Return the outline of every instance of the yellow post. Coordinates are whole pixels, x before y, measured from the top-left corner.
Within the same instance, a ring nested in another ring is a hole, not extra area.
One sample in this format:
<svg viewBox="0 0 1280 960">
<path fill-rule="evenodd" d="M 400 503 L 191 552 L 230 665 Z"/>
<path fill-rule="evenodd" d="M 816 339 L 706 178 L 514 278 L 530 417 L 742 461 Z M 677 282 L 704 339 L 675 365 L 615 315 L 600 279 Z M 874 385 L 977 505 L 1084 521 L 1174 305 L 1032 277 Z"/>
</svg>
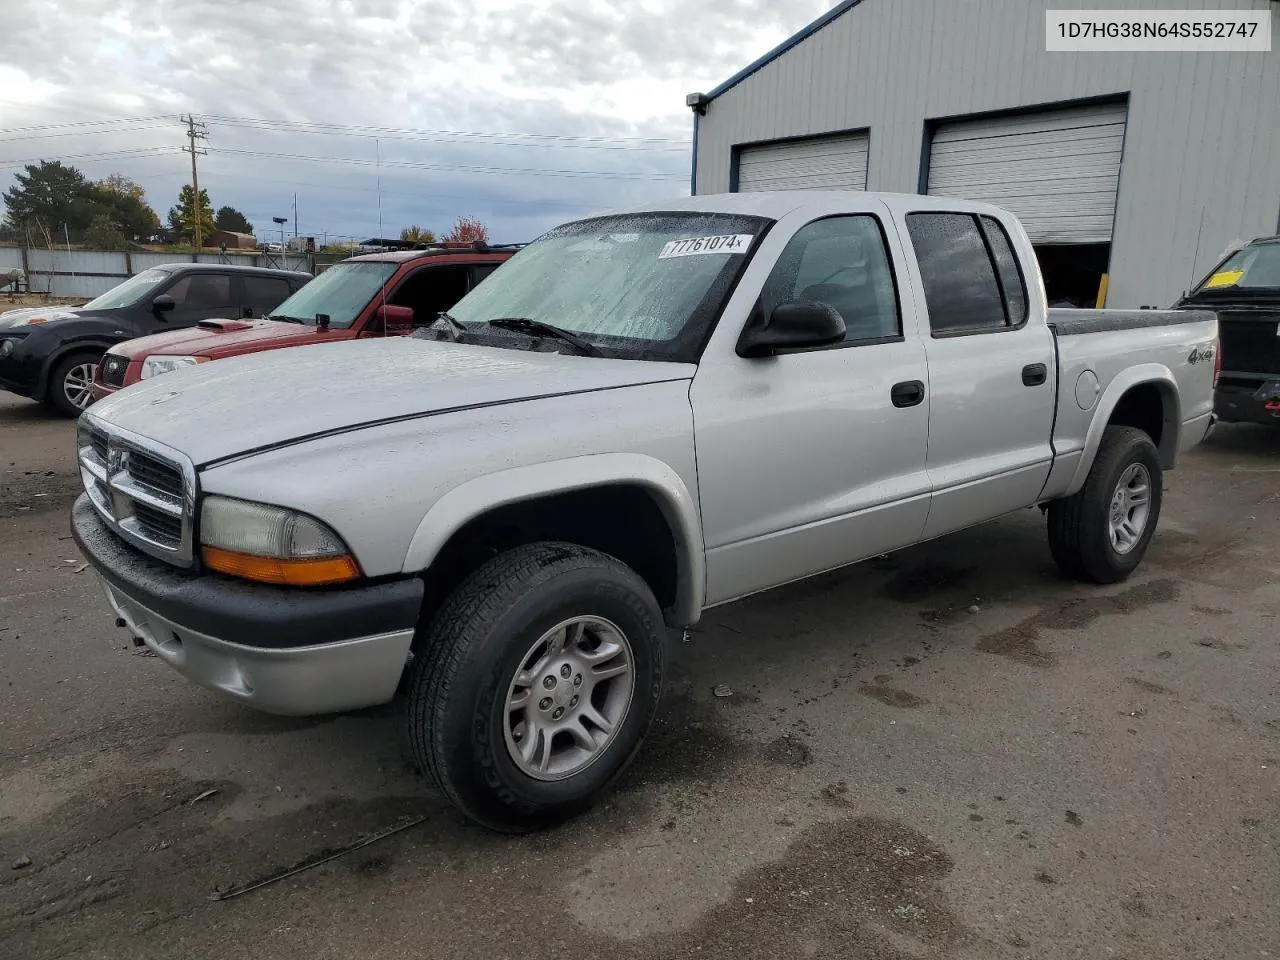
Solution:
<svg viewBox="0 0 1280 960">
<path fill-rule="evenodd" d="M 1096 302 L 1096 309 L 1102 309 L 1105 305 L 1109 283 L 1109 275 L 1105 273 L 1101 275 Z"/>
</svg>

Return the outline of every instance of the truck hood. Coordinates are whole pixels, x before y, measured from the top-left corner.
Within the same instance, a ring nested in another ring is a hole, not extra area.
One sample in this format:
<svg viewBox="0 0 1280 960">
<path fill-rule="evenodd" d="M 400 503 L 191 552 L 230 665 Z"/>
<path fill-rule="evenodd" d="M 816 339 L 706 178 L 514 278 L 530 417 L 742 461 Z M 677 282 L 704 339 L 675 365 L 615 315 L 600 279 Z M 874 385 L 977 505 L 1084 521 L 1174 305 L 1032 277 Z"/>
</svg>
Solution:
<svg viewBox="0 0 1280 960">
<path fill-rule="evenodd" d="M 234 320 L 230 319 L 205 320 L 193 327 L 161 332 L 127 341 L 112 348 L 110 352 L 136 361 L 151 355 L 187 355 L 204 356 L 216 359 L 258 348 L 267 349 L 305 345 L 317 341 L 318 334 L 316 326 L 261 319 Z"/>
<path fill-rule="evenodd" d="M 96 403 L 86 415 L 181 450 L 198 465 L 381 422 L 431 416 L 457 410 L 691 378 L 697 367 L 692 364 L 609 359 L 524 351 L 396 337 L 312 345 L 291 350 L 285 355 L 267 351 L 189 367 L 139 383 Z"/>
</svg>

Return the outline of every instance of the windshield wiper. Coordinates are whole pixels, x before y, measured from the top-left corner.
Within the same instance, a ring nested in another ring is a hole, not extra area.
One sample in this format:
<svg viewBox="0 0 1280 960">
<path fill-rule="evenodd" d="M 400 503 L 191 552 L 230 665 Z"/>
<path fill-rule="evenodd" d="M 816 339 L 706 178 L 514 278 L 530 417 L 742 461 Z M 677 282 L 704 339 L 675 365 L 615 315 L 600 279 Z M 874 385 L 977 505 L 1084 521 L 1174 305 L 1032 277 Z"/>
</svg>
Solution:
<svg viewBox="0 0 1280 960">
<path fill-rule="evenodd" d="M 468 332 L 466 326 L 459 321 L 447 312 L 440 312 L 437 317 L 437 320 L 431 324 L 431 328 L 438 328 L 439 324 L 442 322 L 451 335 L 449 338 L 452 342 L 456 342 Z"/>
<path fill-rule="evenodd" d="M 531 334 L 541 333 L 561 340 L 575 347 L 581 354 L 596 357 L 604 357 L 603 353 L 593 344 L 574 333 L 541 321 L 523 317 L 502 317 L 486 321 L 491 326 Z"/>
<path fill-rule="evenodd" d="M 275 321 L 295 323 L 302 324 L 306 322 L 302 319 L 286 315 L 278 314 L 265 315 L 264 319 Z"/>
</svg>

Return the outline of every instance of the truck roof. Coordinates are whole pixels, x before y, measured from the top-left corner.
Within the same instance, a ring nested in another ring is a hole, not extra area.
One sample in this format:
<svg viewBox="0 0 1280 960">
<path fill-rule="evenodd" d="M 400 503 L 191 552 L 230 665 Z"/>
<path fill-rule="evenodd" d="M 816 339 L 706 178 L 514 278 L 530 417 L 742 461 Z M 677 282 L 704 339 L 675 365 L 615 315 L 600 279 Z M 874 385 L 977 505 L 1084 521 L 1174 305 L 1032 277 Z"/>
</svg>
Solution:
<svg viewBox="0 0 1280 960">
<path fill-rule="evenodd" d="M 802 207 L 814 204 L 848 202 L 856 197 L 883 202 L 895 212 L 932 209 L 1009 215 L 1007 211 L 985 203 L 955 198 L 917 194 L 861 191 L 796 190 L 787 191 L 712 194 L 677 198 L 647 203 L 639 206 L 609 211 L 605 215 L 645 212 L 686 211 L 751 215 L 779 219 Z"/>
<path fill-rule="evenodd" d="M 342 262 L 355 261 L 392 262 L 401 263 L 415 259 L 433 257 L 465 257 L 470 259 L 488 257 L 506 257 L 519 250 L 524 244 L 491 245 L 487 244 L 469 244 L 465 246 L 434 244 L 395 250 L 389 250 L 354 256 Z"/>
</svg>

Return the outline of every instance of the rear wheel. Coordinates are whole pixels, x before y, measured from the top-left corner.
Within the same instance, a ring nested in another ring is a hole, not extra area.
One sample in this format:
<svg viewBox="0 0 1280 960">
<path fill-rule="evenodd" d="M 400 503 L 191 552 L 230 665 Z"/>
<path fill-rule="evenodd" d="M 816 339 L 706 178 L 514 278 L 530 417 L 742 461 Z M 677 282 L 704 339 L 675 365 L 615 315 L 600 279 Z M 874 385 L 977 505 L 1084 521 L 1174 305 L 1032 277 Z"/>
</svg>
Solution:
<svg viewBox="0 0 1280 960">
<path fill-rule="evenodd" d="M 101 353 L 73 353 L 55 364 L 50 376 L 45 400 L 46 404 L 59 413 L 68 417 L 77 417 L 93 402 L 92 387 Z"/>
<path fill-rule="evenodd" d="M 537 543 L 506 552 L 485 563 L 461 584 L 433 619 L 410 680 L 407 735 L 414 760 L 470 818 L 492 829 L 516 833 L 549 825 L 586 810 L 605 793 L 636 751 L 653 718 L 661 690 L 663 666 L 663 627 L 659 608 L 647 584 L 619 560 L 572 544 Z"/>
<path fill-rule="evenodd" d="M 1156 528 L 1162 503 L 1162 472 L 1156 447 L 1146 433 L 1133 427 L 1108 426 L 1083 489 L 1074 495 L 1051 503 L 1048 509 L 1049 544 L 1055 561 L 1066 577 L 1098 583 L 1113 583 L 1127 578 L 1140 564 Z"/>
</svg>

